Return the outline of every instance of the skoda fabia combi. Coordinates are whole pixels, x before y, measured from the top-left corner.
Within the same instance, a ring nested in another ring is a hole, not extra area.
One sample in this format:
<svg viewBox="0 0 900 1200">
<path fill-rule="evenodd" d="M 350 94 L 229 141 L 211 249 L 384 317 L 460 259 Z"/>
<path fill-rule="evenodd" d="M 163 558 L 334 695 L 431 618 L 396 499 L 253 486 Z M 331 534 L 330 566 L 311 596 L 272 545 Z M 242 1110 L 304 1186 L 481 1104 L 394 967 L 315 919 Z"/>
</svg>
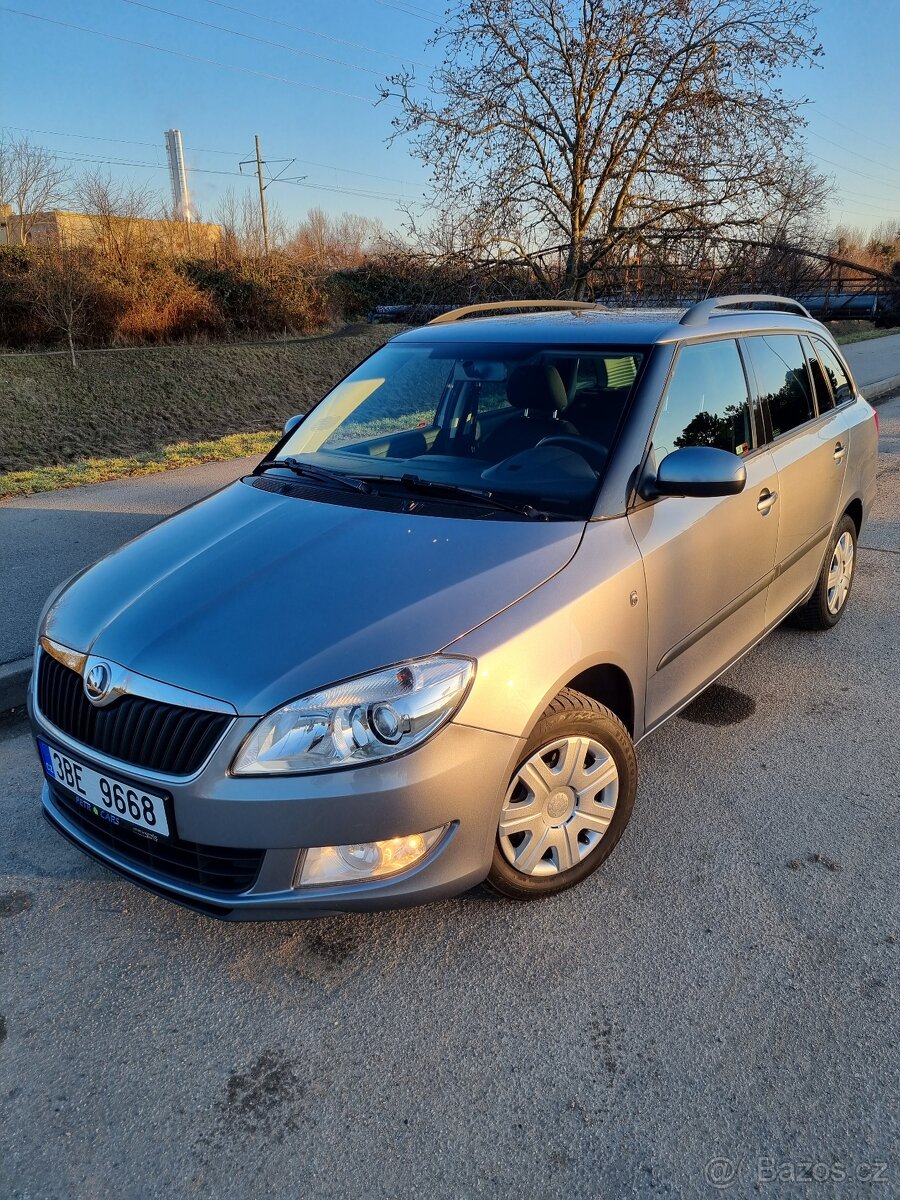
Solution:
<svg viewBox="0 0 900 1200">
<path fill-rule="evenodd" d="M 367 359 L 304 417 L 289 422 L 282 440 L 252 473 L 152 529 L 70 581 L 50 601 L 40 624 L 29 710 L 45 775 L 42 806 L 50 822 L 76 845 L 145 887 L 196 909 L 234 919 L 306 916 L 411 904 L 458 893 L 483 881 L 512 899 L 544 896 L 583 880 L 609 856 L 629 822 L 638 784 L 634 744 L 680 709 L 786 617 L 823 631 L 841 619 L 852 591 L 858 534 L 874 500 L 877 424 L 829 333 L 795 302 L 757 296 L 704 301 L 685 312 L 608 312 L 577 303 L 494 316 L 466 308 L 402 334 Z"/>
</svg>

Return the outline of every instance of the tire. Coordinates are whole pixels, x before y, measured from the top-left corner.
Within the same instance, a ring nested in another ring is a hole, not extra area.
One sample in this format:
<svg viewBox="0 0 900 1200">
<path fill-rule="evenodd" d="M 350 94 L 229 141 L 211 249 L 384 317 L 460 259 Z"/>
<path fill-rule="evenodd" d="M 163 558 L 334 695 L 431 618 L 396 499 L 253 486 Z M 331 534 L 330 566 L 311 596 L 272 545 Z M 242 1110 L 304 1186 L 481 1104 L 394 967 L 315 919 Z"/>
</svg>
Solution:
<svg viewBox="0 0 900 1200">
<path fill-rule="evenodd" d="M 608 708 L 572 689 L 565 689 L 556 696 L 541 717 L 527 743 L 503 801 L 487 885 L 505 897 L 522 901 L 555 894 L 580 882 L 600 866 L 618 843 L 631 815 L 637 787 L 638 772 L 634 746 L 624 725 Z"/>
<path fill-rule="evenodd" d="M 831 538 L 821 571 L 812 594 L 808 600 L 791 614 L 791 623 L 800 628 L 811 630 L 825 630 L 835 627 L 846 609 L 855 575 L 857 536 L 856 526 L 851 517 L 845 515 L 838 523 Z"/>
</svg>

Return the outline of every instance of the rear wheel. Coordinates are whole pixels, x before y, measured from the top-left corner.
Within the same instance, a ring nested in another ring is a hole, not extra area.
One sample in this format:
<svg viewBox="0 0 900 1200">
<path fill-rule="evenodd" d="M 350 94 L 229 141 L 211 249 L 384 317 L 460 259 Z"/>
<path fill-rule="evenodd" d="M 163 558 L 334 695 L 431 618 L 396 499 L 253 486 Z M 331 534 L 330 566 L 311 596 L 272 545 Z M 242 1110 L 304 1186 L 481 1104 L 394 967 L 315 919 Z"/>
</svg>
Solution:
<svg viewBox="0 0 900 1200">
<path fill-rule="evenodd" d="M 578 883 L 602 864 L 618 842 L 631 815 L 637 784 L 637 767 L 633 744 L 624 726 L 608 708 L 572 689 L 565 689 L 555 698 L 537 723 L 507 790 L 500 815 L 491 870 L 486 883 L 508 898 L 527 899 L 553 894 Z"/>
<path fill-rule="evenodd" d="M 824 630 L 832 628 L 843 615 L 852 587 L 855 572 L 857 533 L 855 524 L 850 516 L 845 515 L 838 524 L 834 532 L 815 588 L 809 600 L 792 614 L 792 623 L 802 628 Z"/>
</svg>

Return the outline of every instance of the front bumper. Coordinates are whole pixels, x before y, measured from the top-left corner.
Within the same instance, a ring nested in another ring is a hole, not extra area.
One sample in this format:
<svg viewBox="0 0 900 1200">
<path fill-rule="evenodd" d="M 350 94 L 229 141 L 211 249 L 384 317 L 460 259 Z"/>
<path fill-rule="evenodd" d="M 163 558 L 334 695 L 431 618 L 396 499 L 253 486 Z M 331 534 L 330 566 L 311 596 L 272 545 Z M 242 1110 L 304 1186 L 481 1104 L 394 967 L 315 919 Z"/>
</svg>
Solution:
<svg viewBox="0 0 900 1200">
<path fill-rule="evenodd" d="M 489 869 L 502 797 L 522 743 L 518 738 L 451 723 L 421 747 L 391 761 L 307 776 L 238 778 L 228 775 L 228 766 L 256 718 L 236 718 L 202 769 L 189 779 L 164 776 L 112 761 L 63 735 L 38 713 L 32 689 L 29 710 L 35 735 L 102 772 L 169 795 L 178 843 L 214 851 L 218 846 L 260 851 L 261 864 L 252 884 L 238 891 L 223 890 L 181 878 L 114 843 L 65 801 L 67 795 L 45 781 L 42 798 L 45 816 L 57 830 L 90 855 L 153 892 L 203 912 L 230 920 L 301 918 L 412 905 L 458 894 L 484 879 Z M 446 825 L 448 831 L 419 865 L 394 878 L 316 887 L 294 887 L 305 847 L 373 841 L 417 833 Z"/>
</svg>

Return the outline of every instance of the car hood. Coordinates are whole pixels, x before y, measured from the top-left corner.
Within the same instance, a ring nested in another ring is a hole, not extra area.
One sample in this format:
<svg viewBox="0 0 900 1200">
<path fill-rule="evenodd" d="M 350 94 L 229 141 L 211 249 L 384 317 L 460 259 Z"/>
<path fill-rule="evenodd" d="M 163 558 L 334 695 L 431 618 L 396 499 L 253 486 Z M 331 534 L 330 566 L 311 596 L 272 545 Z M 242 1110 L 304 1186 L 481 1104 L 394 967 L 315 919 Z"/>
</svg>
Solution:
<svg viewBox="0 0 900 1200">
<path fill-rule="evenodd" d="M 389 512 L 309 500 L 262 490 L 240 481 L 154 527 L 77 577 L 51 608 L 45 630 L 47 636 L 75 650 L 92 652 L 146 676 L 229 702 L 242 714 L 256 715 L 333 682 L 436 651 L 483 622 L 559 571 L 573 556 L 583 533 L 583 523 L 450 518 Z"/>
</svg>

